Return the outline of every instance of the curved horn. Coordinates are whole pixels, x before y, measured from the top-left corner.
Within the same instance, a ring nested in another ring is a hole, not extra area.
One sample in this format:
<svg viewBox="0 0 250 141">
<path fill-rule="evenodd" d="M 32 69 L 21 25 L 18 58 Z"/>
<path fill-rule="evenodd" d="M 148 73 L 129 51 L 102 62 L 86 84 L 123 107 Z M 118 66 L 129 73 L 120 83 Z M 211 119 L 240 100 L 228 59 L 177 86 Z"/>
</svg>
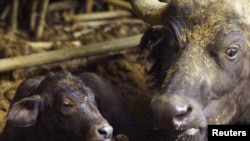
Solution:
<svg viewBox="0 0 250 141">
<path fill-rule="evenodd" d="M 143 20 L 148 23 L 152 25 L 158 25 L 163 23 L 163 20 L 164 12 L 167 6 L 167 3 L 159 2 L 159 0 L 130 0 L 131 5 L 137 15 Z"/>
</svg>

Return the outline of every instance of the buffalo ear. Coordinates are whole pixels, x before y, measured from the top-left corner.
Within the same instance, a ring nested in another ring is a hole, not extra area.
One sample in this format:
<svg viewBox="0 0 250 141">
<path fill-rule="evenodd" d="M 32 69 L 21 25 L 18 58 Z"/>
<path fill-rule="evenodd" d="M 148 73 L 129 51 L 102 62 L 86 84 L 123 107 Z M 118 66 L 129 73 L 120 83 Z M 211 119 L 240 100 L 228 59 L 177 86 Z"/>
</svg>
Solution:
<svg viewBox="0 0 250 141">
<path fill-rule="evenodd" d="M 20 100 L 14 103 L 10 109 L 9 110 L 7 117 L 7 121 L 14 126 L 21 127 L 28 127 L 34 125 L 37 119 L 39 111 L 39 107 L 41 104 L 41 97 L 38 95 L 32 95 L 34 96 L 27 97 Z"/>
</svg>

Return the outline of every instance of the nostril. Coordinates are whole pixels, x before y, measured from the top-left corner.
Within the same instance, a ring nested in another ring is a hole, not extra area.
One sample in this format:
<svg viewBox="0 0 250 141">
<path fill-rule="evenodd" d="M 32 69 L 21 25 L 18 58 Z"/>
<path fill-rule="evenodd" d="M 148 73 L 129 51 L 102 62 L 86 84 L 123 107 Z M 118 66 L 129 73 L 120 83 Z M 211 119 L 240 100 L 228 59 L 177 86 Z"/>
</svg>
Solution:
<svg viewBox="0 0 250 141">
<path fill-rule="evenodd" d="M 102 128 L 98 130 L 99 134 L 103 135 L 107 135 L 107 131 L 103 128 Z"/>
<path fill-rule="evenodd" d="M 187 110 L 187 114 L 189 114 L 194 110 L 190 107 L 188 107 Z"/>
<path fill-rule="evenodd" d="M 173 121 L 174 128 L 177 130 L 183 130 L 184 127 L 188 125 L 190 121 L 189 121 L 192 116 L 191 113 L 192 115 L 193 108 L 188 106 L 183 106 L 183 107 L 178 109 L 177 111 L 178 111 L 173 118 L 172 123 Z"/>
<path fill-rule="evenodd" d="M 106 138 L 111 138 L 112 137 L 113 129 L 111 126 L 105 126 L 101 127 L 99 130 L 98 128 L 98 133 Z"/>
<path fill-rule="evenodd" d="M 177 106 L 176 108 L 176 112 L 177 112 L 175 117 L 179 119 L 181 119 L 187 117 L 189 115 L 191 115 L 189 114 L 193 111 L 192 107 L 188 106 Z"/>
</svg>

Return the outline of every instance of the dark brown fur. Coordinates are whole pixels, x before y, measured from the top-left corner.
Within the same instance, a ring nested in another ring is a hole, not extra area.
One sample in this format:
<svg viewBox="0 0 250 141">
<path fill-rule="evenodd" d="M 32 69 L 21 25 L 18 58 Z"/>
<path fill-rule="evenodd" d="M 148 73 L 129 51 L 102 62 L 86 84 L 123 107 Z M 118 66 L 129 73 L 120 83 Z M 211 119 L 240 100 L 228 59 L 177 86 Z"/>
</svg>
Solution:
<svg viewBox="0 0 250 141">
<path fill-rule="evenodd" d="M 216 1 L 204 0 L 197 1 L 193 0 L 184 1 L 180 0 L 172 0 L 165 9 L 164 18 L 161 28 L 150 28 L 145 34 L 140 45 L 141 50 L 145 50 L 147 45 L 151 47 L 149 56 L 154 62 L 150 72 L 155 83 L 158 88 L 158 94 L 155 94 L 151 102 L 152 114 L 152 118 L 154 118 L 154 128 L 157 128 L 163 140 L 178 140 L 182 141 L 191 140 L 195 140 L 200 141 L 207 140 L 205 132 L 208 124 L 234 124 L 238 123 L 245 124 L 249 124 L 250 120 L 249 108 L 250 102 L 250 68 L 250 27 L 249 29 L 250 21 L 250 5 L 249 1 L 241 1 L 235 0 L 231 1 L 223 0 Z M 189 131 L 198 131 L 193 134 Z"/>
<path fill-rule="evenodd" d="M 89 87 L 81 80 L 67 72 L 50 73 L 45 77 L 37 77 L 25 80 L 18 89 L 10 107 L 5 128 L 2 133 L 0 139 L 2 141 L 16 141 L 18 140 L 27 141 L 84 141 L 103 140 L 111 138 L 113 129 L 99 111 L 96 104 L 93 93 Z"/>
<path fill-rule="evenodd" d="M 114 130 L 114 131 L 113 135 L 115 136 L 119 134 L 124 134 L 128 137 L 130 141 L 138 141 L 143 140 L 141 134 L 133 116 L 130 114 L 123 102 L 122 99 L 120 92 L 107 81 L 103 78 L 99 76 L 94 73 L 83 73 L 79 75 L 79 76 L 85 84 L 89 86 L 92 90 L 95 96 L 95 98 L 98 108 L 105 119 L 113 126 Z"/>
</svg>

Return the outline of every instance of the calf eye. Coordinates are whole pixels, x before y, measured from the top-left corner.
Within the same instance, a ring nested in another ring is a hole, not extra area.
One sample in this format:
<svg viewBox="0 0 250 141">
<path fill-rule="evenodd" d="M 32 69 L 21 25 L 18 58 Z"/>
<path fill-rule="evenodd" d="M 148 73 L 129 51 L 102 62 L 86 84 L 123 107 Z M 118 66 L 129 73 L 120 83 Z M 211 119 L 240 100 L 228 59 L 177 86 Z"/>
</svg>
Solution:
<svg viewBox="0 0 250 141">
<path fill-rule="evenodd" d="M 62 107 L 65 109 L 73 107 L 72 106 L 72 104 L 68 102 L 64 102 L 62 105 Z"/>
<path fill-rule="evenodd" d="M 73 103 L 70 101 L 63 101 L 61 104 L 61 111 L 63 115 L 71 115 L 72 111 L 73 113 L 75 109 L 74 107 L 74 103 Z"/>
<path fill-rule="evenodd" d="M 233 48 L 228 48 L 225 52 L 226 55 L 229 60 L 232 61 L 236 58 L 238 50 L 238 48 L 236 47 L 231 47 Z"/>
</svg>

